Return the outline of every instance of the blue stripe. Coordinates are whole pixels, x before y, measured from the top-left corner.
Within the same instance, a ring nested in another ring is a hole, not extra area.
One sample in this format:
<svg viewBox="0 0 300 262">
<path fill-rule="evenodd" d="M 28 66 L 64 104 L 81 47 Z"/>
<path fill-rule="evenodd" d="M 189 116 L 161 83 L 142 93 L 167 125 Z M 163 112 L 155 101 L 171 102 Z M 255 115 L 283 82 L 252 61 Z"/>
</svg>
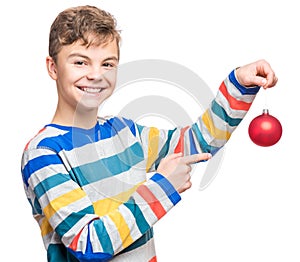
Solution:
<svg viewBox="0 0 300 262">
<path fill-rule="evenodd" d="M 260 88 L 259 86 L 251 87 L 245 87 L 240 84 L 237 80 L 235 76 L 235 70 L 233 70 L 229 75 L 229 79 L 234 86 L 239 90 L 241 94 L 246 95 L 256 95 Z"/>
<path fill-rule="evenodd" d="M 188 134 L 189 134 L 190 148 L 190 152 L 191 156 L 193 154 L 198 154 L 199 152 L 197 150 L 193 134 L 192 135 L 192 131 L 193 130 L 189 129 Z"/>
<path fill-rule="evenodd" d="M 91 143 L 100 139 L 106 139 L 114 137 L 116 134 L 126 127 L 126 125 L 119 118 L 115 117 L 108 120 L 102 125 L 98 124 L 93 128 L 87 130 L 82 128 L 61 126 L 60 125 L 52 124 L 46 126 L 51 126 L 59 129 L 67 131 L 65 134 L 46 138 L 40 141 L 37 147 L 42 147 L 49 148 L 53 149 L 55 152 L 59 153 L 62 149 L 68 151 L 69 151 L 77 147 L 81 147 L 87 144 Z"/>
<path fill-rule="evenodd" d="M 81 186 L 98 181 L 102 179 L 116 175 L 129 170 L 135 165 L 144 160 L 144 156 L 143 155 L 143 151 L 139 143 L 135 143 L 130 147 L 126 148 L 123 152 L 116 155 L 111 156 L 107 158 L 104 158 L 92 163 L 90 163 L 74 168 L 73 171 L 76 175 L 76 180 Z"/>
<path fill-rule="evenodd" d="M 106 253 L 111 254 L 115 253 L 114 252 L 111 240 L 103 222 L 101 219 L 99 219 L 93 221 L 95 230 L 102 247 L 105 252 Z"/>
<path fill-rule="evenodd" d="M 173 135 L 176 130 L 177 129 L 172 129 L 174 130 L 169 130 L 168 132 L 168 136 L 167 140 L 164 144 L 162 148 L 159 153 L 159 155 L 156 161 L 155 162 L 155 168 L 157 168 L 160 163 L 160 162 L 167 154 L 169 150 L 171 141 Z"/>
<path fill-rule="evenodd" d="M 56 232 L 61 236 L 65 235 L 78 221 L 88 214 L 94 214 L 94 209 L 92 205 L 85 208 L 78 212 L 74 212 L 72 213 L 61 222 L 55 229 Z"/>
<path fill-rule="evenodd" d="M 144 128 L 144 126 L 137 124 L 136 125 L 137 128 L 138 130 L 140 136 Z"/>
<path fill-rule="evenodd" d="M 243 119 L 237 118 L 233 118 L 229 117 L 225 110 L 214 100 L 212 103 L 212 105 L 211 109 L 214 113 L 216 115 L 231 126 L 235 126 L 239 125 L 242 120 Z"/>
<path fill-rule="evenodd" d="M 199 141 L 202 152 L 207 153 L 211 153 L 213 155 L 217 153 L 217 152 L 220 148 L 212 146 L 211 146 L 207 143 L 202 135 L 202 134 L 199 129 L 198 125 L 195 122 L 192 126 L 192 129 L 197 138 L 198 142 Z"/>
<path fill-rule="evenodd" d="M 105 122 L 103 125 L 100 125 L 100 133 L 101 139 L 105 139 L 113 137 L 119 132 L 126 127 L 124 123 L 117 117 L 113 117 Z"/>
<path fill-rule="evenodd" d="M 164 191 L 173 204 L 174 205 L 176 205 L 181 199 L 180 195 L 179 194 L 172 185 L 165 177 L 158 173 L 155 173 L 150 179 L 157 183 Z"/>
<path fill-rule="evenodd" d="M 64 183 L 70 179 L 68 175 L 62 174 L 57 174 L 45 179 L 38 184 L 34 189 L 35 195 L 36 193 L 37 198 L 39 198 L 49 190 L 63 183 Z"/>
<path fill-rule="evenodd" d="M 131 197 L 124 205 L 128 208 L 136 219 L 137 227 L 138 225 L 139 230 L 142 234 L 148 230 L 150 226 L 149 225 L 146 220 L 142 212 L 138 206 Z"/>
<path fill-rule="evenodd" d="M 125 118 L 123 118 L 123 119 L 126 124 L 130 129 L 133 135 L 136 137 L 136 132 L 135 125 L 133 121 Z"/>
<path fill-rule="evenodd" d="M 88 253 L 83 254 L 83 253 L 78 251 L 74 251 L 70 249 L 68 249 L 69 252 L 78 259 L 77 261 L 84 262 L 105 262 L 110 261 L 113 256 L 110 254 L 100 252 L 96 253 Z M 57 260 L 54 262 L 62 261 L 66 261 L 64 260 Z M 72 261 L 73 262 L 73 259 Z"/>
<path fill-rule="evenodd" d="M 62 164 L 61 159 L 55 154 L 51 155 L 43 155 L 30 160 L 25 166 L 22 172 L 23 176 L 23 179 L 27 187 L 29 186 L 28 181 L 33 173 L 41 169 L 50 165 L 61 164 Z"/>
<path fill-rule="evenodd" d="M 34 213 L 37 214 L 42 214 L 42 209 L 39 202 L 37 198 L 34 198 L 34 206 L 33 204 L 34 209 Z"/>
</svg>

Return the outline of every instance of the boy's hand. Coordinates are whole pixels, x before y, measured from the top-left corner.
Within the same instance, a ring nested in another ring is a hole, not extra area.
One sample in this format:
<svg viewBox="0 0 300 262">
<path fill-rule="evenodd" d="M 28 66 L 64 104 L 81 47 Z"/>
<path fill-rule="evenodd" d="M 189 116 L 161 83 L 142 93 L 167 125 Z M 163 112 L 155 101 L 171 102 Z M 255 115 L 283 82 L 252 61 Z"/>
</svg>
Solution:
<svg viewBox="0 0 300 262">
<path fill-rule="evenodd" d="M 190 177 L 191 179 L 190 173 L 192 169 L 190 165 L 198 162 L 202 160 L 207 160 L 211 158 L 211 154 L 207 153 L 196 154 L 187 156 L 182 156 L 182 153 L 176 153 L 170 155 L 163 159 L 161 161 L 157 169 L 157 172 L 165 176 L 179 193 L 181 193 L 190 188 L 192 184 L 191 185 Z"/>
<path fill-rule="evenodd" d="M 264 60 L 260 60 L 243 66 L 236 69 L 235 73 L 237 79 L 240 84 L 247 87 L 254 86 L 260 86 L 266 89 L 275 86 L 278 80 L 276 76 L 269 63 Z"/>
</svg>

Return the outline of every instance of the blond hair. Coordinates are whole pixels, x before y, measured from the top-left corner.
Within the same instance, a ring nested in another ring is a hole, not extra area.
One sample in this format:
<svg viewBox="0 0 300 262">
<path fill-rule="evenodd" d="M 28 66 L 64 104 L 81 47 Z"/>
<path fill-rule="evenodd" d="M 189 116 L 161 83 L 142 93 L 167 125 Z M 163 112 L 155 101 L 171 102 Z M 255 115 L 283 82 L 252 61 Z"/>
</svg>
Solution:
<svg viewBox="0 0 300 262">
<path fill-rule="evenodd" d="M 72 44 L 78 41 L 82 41 L 82 44 L 86 46 L 95 45 L 99 45 L 107 43 L 111 41 L 116 40 L 118 47 L 118 54 L 119 56 L 120 31 L 116 29 L 117 24 L 115 18 L 110 13 L 93 6 L 85 5 L 87 6 L 81 6 L 69 8 L 63 11 L 59 14 L 51 25 L 49 39 L 49 54 L 55 62 L 57 59 L 57 55 L 63 46 Z"/>
</svg>

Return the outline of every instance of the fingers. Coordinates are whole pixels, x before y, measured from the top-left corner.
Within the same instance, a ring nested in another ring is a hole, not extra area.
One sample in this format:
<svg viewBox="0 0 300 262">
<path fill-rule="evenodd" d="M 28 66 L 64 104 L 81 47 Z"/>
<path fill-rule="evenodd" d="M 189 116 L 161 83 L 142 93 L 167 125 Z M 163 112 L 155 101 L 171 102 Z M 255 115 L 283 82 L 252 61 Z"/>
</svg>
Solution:
<svg viewBox="0 0 300 262">
<path fill-rule="evenodd" d="M 198 153 L 200 154 L 195 154 L 182 157 L 182 161 L 186 164 L 193 164 L 198 162 L 201 161 L 210 159 L 213 156 L 209 153 Z"/>
<path fill-rule="evenodd" d="M 172 160 L 178 158 L 182 156 L 184 154 L 181 152 L 177 153 L 174 153 L 167 156 L 166 155 L 166 159 Z"/>
<path fill-rule="evenodd" d="M 261 83 L 257 85 L 263 86 L 261 87 L 265 88 L 269 88 L 275 86 L 278 80 L 278 79 L 271 67 L 269 63 L 264 60 L 261 60 L 256 63 L 258 63 L 257 68 L 257 76 L 260 77 L 261 77 Z"/>
<path fill-rule="evenodd" d="M 272 87 L 276 85 L 278 80 L 277 76 L 273 73 L 275 72 L 270 72 L 272 73 L 267 74 L 265 84 L 261 85 L 262 87 L 266 89 L 267 88 L 268 88 Z"/>
<path fill-rule="evenodd" d="M 275 86 L 278 80 L 277 75 L 276 77 L 275 73 L 268 62 L 264 60 L 260 60 L 253 63 L 240 67 L 236 69 L 236 75 L 238 82 L 244 86 L 250 87 L 253 86 L 260 86 L 264 88 L 269 88 Z"/>
</svg>

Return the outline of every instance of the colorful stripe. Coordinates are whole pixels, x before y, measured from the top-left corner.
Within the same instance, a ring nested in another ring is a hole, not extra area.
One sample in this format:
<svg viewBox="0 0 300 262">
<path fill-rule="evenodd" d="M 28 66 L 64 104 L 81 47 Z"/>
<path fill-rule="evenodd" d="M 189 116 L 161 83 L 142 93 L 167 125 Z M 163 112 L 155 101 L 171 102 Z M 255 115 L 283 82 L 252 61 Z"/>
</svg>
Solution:
<svg viewBox="0 0 300 262">
<path fill-rule="evenodd" d="M 50 218 L 60 209 L 86 196 L 86 195 L 82 190 L 80 187 L 58 197 L 50 202 L 43 210 L 45 214 L 48 218 Z"/>
<path fill-rule="evenodd" d="M 189 127 L 187 126 L 183 128 L 180 131 L 180 136 L 177 144 L 174 150 L 174 153 L 180 153 L 180 152 L 184 154 L 184 148 L 185 136 L 185 132 Z"/>
<path fill-rule="evenodd" d="M 141 196 L 148 204 L 153 212 L 157 218 L 158 219 L 159 219 L 166 214 L 166 211 L 161 204 L 154 194 L 149 190 L 149 188 L 144 185 L 140 185 L 142 186 L 138 187 L 137 191 Z"/>
<path fill-rule="evenodd" d="M 229 75 L 229 79 L 233 84 L 241 93 L 243 95 L 256 95 L 260 88 L 259 86 L 253 87 L 245 87 L 240 84 L 237 80 L 235 76 L 235 70 L 233 70 Z"/>
<path fill-rule="evenodd" d="M 123 247 L 126 247 L 133 243 L 134 241 L 130 235 L 130 230 L 124 218 L 121 213 L 117 210 L 114 212 L 109 213 L 109 216 L 114 223 L 115 224 L 120 236 L 122 243 Z"/>
<path fill-rule="evenodd" d="M 149 129 L 148 142 L 148 149 L 146 171 L 148 172 L 155 161 L 156 158 L 158 154 L 159 136 L 159 130 L 156 128 L 152 127 Z"/>
<path fill-rule="evenodd" d="M 238 110 L 244 110 L 248 111 L 249 110 L 252 103 L 248 103 L 241 100 L 239 100 L 230 95 L 224 82 L 225 81 L 223 81 L 220 87 L 220 91 L 224 96 L 227 100 L 229 104 L 231 109 Z"/>
<path fill-rule="evenodd" d="M 210 116 L 208 109 L 202 116 L 202 120 L 207 129 L 211 136 L 215 138 L 216 139 L 223 140 L 227 140 L 229 139 L 231 135 L 228 131 L 219 129 L 215 127 L 214 123 Z"/>
<path fill-rule="evenodd" d="M 158 173 L 155 173 L 151 178 L 151 180 L 157 183 L 163 189 L 165 193 L 174 205 L 175 205 L 181 200 L 180 196 L 171 184 L 165 177 Z"/>
<path fill-rule="evenodd" d="M 88 130 L 51 124 L 42 129 L 26 146 L 22 159 L 22 174 L 26 193 L 34 215 L 39 222 L 49 261 L 101 261 L 114 260 L 113 256 L 119 256 L 119 260 L 138 262 L 142 254 L 143 261 L 156 262 L 152 226 L 174 206 L 181 200 L 180 196 L 167 178 L 155 171 L 163 157 L 174 152 L 181 152 L 186 155 L 207 152 L 214 154 L 224 146 L 249 109 L 259 87 L 247 88 L 240 85 L 232 72 L 221 85 L 216 97 L 210 106 L 196 122 L 188 127 L 165 130 L 139 125 L 126 118 L 114 117 L 99 121 L 95 127 Z M 154 171 L 154 175 L 147 180 L 147 171 Z"/>
</svg>

